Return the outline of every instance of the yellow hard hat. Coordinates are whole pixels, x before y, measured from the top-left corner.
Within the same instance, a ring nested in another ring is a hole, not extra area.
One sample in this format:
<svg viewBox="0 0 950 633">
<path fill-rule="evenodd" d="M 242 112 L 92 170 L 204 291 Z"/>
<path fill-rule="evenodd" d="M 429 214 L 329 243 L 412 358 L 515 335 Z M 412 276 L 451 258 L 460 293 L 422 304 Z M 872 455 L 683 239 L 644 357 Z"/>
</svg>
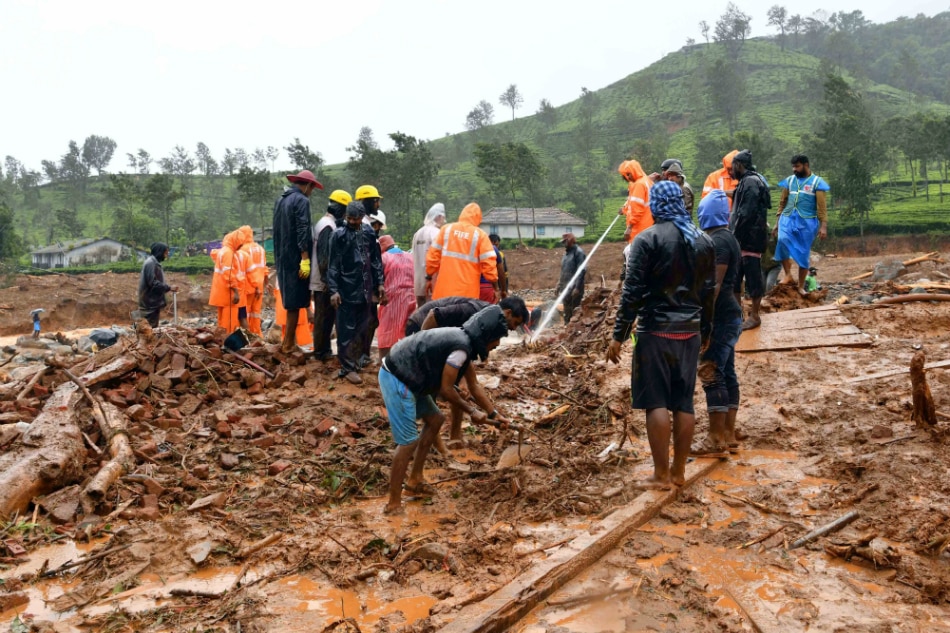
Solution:
<svg viewBox="0 0 950 633">
<path fill-rule="evenodd" d="M 369 185 L 362 185 L 356 190 L 355 197 L 356 200 L 361 200 L 369 198 L 382 198 L 375 186 Z"/>
<path fill-rule="evenodd" d="M 348 205 L 352 200 L 352 196 L 347 192 L 343 190 L 337 190 L 333 191 L 329 196 L 329 200 L 336 202 L 344 206 Z"/>
</svg>

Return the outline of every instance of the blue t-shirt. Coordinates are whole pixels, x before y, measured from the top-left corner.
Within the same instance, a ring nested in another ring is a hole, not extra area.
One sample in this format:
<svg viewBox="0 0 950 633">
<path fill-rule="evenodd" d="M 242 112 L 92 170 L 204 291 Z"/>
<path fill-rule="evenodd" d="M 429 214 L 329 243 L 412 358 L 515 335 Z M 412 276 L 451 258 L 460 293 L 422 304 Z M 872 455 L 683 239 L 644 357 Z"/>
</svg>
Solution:
<svg viewBox="0 0 950 633">
<path fill-rule="evenodd" d="M 815 174 L 812 174 L 806 178 L 802 179 L 792 175 L 780 182 L 778 186 L 789 191 L 787 203 L 782 213 L 787 216 L 796 210 L 803 219 L 817 218 L 817 204 L 816 193 L 820 191 L 829 191 L 830 187 L 823 179 Z"/>
</svg>

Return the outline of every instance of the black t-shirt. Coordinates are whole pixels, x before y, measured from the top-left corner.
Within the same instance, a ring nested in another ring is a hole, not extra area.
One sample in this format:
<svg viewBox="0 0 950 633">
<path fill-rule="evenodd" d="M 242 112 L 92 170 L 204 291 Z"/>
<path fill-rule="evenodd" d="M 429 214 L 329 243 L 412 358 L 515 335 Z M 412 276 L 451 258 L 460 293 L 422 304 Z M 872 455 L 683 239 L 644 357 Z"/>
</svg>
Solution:
<svg viewBox="0 0 950 633">
<path fill-rule="evenodd" d="M 429 312 L 435 310 L 435 317 L 438 327 L 461 327 L 470 317 L 491 304 L 485 301 L 463 297 L 448 297 L 428 302 L 416 311 L 408 318 L 405 331 L 407 336 L 419 331 Z"/>
<path fill-rule="evenodd" d="M 727 228 L 723 228 L 710 234 L 715 249 L 716 265 L 727 265 L 728 267 L 722 282 L 715 306 L 713 322 L 726 322 L 741 318 L 742 310 L 735 297 L 735 287 L 741 259 L 741 249 L 734 235 Z"/>
</svg>

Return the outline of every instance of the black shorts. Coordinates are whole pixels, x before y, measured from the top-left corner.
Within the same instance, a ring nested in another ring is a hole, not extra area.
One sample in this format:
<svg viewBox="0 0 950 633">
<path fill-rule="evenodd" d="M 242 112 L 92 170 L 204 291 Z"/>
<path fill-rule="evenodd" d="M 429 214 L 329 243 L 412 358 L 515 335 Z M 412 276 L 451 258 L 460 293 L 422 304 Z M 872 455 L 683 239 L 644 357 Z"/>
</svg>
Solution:
<svg viewBox="0 0 950 633">
<path fill-rule="evenodd" d="M 701 340 L 699 333 L 685 340 L 670 339 L 648 333 L 638 333 L 634 350 L 631 380 L 632 408 L 637 409 L 665 409 L 675 412 L 694 413 L 693 401 Z"/>
<path fill-rule="evenodd" d="M 745 290 L 749 297 L 754 298 L 760 298 L 764 296 L 765 292 L 765 287 L 761 264 L 761 257 L 746 256 L 742 256 L 741 260 L 741 264 L 738 271 L 735 288 L 741 288 L 742 281 L 745 279 Z"/>
</svg>

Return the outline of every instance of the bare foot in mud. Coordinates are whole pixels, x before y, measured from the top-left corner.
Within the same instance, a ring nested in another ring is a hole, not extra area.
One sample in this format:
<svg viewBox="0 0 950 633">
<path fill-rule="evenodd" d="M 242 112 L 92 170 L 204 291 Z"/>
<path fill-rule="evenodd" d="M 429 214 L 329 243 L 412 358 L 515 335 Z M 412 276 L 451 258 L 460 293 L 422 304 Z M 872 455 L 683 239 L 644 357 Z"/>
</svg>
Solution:
<svg viewBox="0 0 950 633">
<path fill-rule="evenodd" d="M 450 439 L 445 445 L 448 449 L 453 450 L 458 450 L 466 448 L 465 440 L 461 439 Z"/>
<path fill-rule="evenodd" d="M 633 488 L 639 490 L 673 490 L 673 481 L 659 479 L 654 476 L 647 479 L 637 482 L 633 486 Z"/>
<path fill-rule="evenodd" d="M 779 285 L 797 285 L 798 282 L 793 277 L 789 276 L 785 276 L 779 281 Z"/>
<path fill-rule="evenodd" d="M 803 297 L 807 297 L 809 293 L 803 288 L 802 287 L 798 287 L 798 291 L 801 296 Z"/>
<path fill-rule="evenodd" d="M 685 475 L 676 474 L 674 473 L 671 477 L 671 481 L 672 485 L 676 487 L 680 487 L 684 486 L 686 482 Z"/>
<path fill-rule="evenodd" d="M 401 516 L 405 515 L 405 508 L 401 504 L 394 506 L 388 504 L 384 507 L 383 514 L 389 516 Z"/>
</svg>

